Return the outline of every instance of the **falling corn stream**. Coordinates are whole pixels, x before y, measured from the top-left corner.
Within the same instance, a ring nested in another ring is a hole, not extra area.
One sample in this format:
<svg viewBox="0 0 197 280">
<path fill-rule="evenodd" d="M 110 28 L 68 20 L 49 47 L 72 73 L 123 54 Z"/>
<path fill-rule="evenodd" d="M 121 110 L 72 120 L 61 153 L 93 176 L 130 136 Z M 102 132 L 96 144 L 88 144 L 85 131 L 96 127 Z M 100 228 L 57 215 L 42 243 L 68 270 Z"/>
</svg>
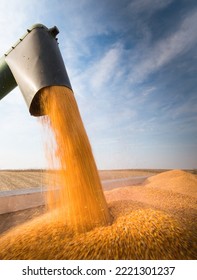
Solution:
<svg viewBox="0 0 197 280">
<path fill-rule="evenodd" d="M 42 122 L 46 132 L 48 130 L 49 135 L 53 135 L 54 141 L 50 141 L 48 136 L 48 141 L 47 157 L 50 167 L 54 168 L 54 164 L 58 162 L 58 181 L 61 187 L 57 191 L 53 189 L 48 192 L 48 199 L 47 199 L 49 210 L 55 210 L 56 218 L 63 221 L 78 232 L 85 232 L 95 227 L 110 224 L 110 216 L 105 198 L 103 192 L 99 176 L 91 148 L 79 111 L 73 92 L 69 88 L 58 86 L 44 88 L 42 91 L 42 106 L 46 116 L 42 117 Z"/>
</svg>

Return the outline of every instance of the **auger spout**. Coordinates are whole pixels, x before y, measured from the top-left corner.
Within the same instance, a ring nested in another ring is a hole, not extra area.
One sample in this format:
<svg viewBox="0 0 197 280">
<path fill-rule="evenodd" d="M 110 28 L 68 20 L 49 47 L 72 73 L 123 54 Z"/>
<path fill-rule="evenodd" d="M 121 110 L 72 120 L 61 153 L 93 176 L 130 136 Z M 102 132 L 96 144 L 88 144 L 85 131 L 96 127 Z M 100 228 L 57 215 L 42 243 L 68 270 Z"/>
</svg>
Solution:
<svg viewBox="0 0 197 280">
<path fill-rule="evenodd" d="M 0 59 L 0 100 L 18 85 L 23 95 L 31 115 L 36 116 L 40 116 L 44 114 L 42 111 L 40 104 L 40 90 L 49 86 L 64 86 L 72 89 L 62 57 L 59 48 L 56 36 L 59 32 L 58 28 L 55 26 L 49 29 L 45 26 L 41 24 L 37 24 L 28 29 L 24 36 L 20 38 L 16 44 Z"/>
</svg>

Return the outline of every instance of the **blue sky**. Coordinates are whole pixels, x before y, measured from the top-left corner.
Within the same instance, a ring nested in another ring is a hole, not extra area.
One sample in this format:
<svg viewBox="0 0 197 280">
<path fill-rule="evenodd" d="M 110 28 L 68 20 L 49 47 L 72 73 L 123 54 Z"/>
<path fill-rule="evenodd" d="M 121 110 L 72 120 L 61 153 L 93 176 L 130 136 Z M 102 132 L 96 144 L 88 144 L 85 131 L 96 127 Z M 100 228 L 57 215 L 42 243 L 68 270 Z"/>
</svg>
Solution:
<svg viewBox="0 0 197 280">
<path fill-rule="evenodd" d="M 25 33 L 27 28 L 36 23 L 41 23 L 49 27 L 56 25 L 60 31 L 58 37 L 59 45 L 84 123 L 90 140 L 98 169 L 141 168 L 197 168 L 197 34 L 196 30 L 197 22 L 197 2 L 193 0 L 94 0 L 53 0 L 49 1 L 41 0 L 23 1 L 13 0 L 0 0 L 0 55 L 5 52 Z M 44 133 L 38 119 L 30 115 L 19 89 L 17 88 L 0 101 L 0 168 L 45 168 L 46 164 L 43 146 Z"/>
</svg>

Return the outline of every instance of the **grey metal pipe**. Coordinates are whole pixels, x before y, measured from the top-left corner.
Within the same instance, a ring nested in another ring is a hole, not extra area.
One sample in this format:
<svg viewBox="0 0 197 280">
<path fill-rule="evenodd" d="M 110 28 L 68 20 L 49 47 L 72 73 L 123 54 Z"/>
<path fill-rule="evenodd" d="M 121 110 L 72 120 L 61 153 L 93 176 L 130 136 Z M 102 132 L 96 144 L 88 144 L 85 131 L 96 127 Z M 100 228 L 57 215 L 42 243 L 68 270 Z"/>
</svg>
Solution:
<svg viewBox="0 0 197 280">
<path fill-rule="evenodd" d="M 56 36 L 60 31 L 55 27 L 49 29 L 45 26 L 41 24 L 36 24 L 26 31 L 28 32 L 5 54 L 4 60 L 2 59 L 0 70 L 0 77 L 5 73 L 7 78 L 0 78 L 0 92 L 0 96 L 4 96 L 16 86 L 16 82 L 23 95 L 29 109 L 30 114 L 36 116 L 43 115 L 40 104 L 40 90 L 49 86 L 65 86 L 72 89 L 64 63 L 59 49 Z M 6 86 L 6 90 L 1 90 Z"/>
</svg>

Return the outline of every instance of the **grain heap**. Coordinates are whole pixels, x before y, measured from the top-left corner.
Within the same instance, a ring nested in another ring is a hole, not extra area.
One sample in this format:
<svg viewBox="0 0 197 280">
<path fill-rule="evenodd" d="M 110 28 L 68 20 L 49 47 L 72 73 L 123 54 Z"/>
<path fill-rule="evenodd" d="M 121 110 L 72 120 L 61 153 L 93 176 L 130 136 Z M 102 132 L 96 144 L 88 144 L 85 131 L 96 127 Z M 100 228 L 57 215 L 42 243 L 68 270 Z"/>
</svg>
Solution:
<svg viewBox="0 0 197 280">
<path fill-rule="evenodd" d="M 196 189 L 197 183 L 197 177 L 191 174 L 181 170 L 173 170 L 163 173 L 161 173 L 155 176 L 149 178 L 147 182 L 149 187 L 166 190 L 183 194 L 195 197 L 197 198 L 197 187 Z"/>
<path fill-rule="evenodd" d="M 59 221 L 49 219 L 49 214 L 45 214 L 27 223 L 9 231 L 0 238 L 0 259 L 178 259 L 197 259 L 197 238 L 196 234 L 197 230 L 196 218 L 197 208 L 196 198 L 191 196 L 169 191 L 152 188 L 146 183 L 144 186 L 126 187 L 105 192 L 105 194 L 113 221 L 112 225 L 108 226 L 95 228 L 85 233 L 76 233 L 71 228 Z M 166 172 L 161 175 L 167 180 L 170 173 Z M 193 181 L 195 176 L 193 175 L 188 180 L 188 184 Z M 188 174 L 186 172 L 184 182 Z"/>
<path fill-rule="evenodd" d="M 175 259 L 191 257 L 187 243 L 183 242 L 183 244 L 179 241 L 185 241 L 182 237 L 183 232 L 177 222 L 169 215 L 163 212 L 144 208 L 136 204 L 119 202 L 111 204 L 111 211 L 114 216 L 114 221 L 112 225 L 107 227 L 100 227 L 86 233 L 76 234 L 68 227 L 56 221 L 51 222 L 46 215 L 36 219 L 32 222 L 27 223 L 11 231 L 6 235 L 0 239 L 0 258 L 3 259 L 93 259 Z"/>
</svg>

